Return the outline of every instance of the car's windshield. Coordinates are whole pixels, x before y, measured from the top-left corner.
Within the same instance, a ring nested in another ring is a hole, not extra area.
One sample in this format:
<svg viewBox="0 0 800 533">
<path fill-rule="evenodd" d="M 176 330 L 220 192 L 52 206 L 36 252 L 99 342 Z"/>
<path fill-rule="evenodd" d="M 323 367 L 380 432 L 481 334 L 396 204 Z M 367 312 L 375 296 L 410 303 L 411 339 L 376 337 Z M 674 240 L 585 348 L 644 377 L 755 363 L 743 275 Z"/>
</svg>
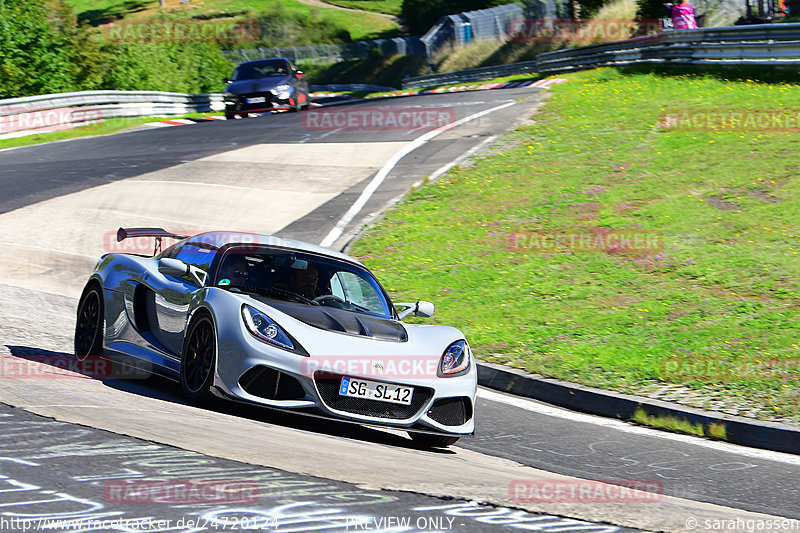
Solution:
<svg viewBox="0 0 800 533">
<path fill-rule="evenodd" d="M 268 60 L 254 63 L 247 63 L 239 65 L 235 70 L 232 76 L 232 81 L 238 81 L 263 78 L 285 76 L 288 71 L 286 60 Z"/>
<path fill-rule="evenodd" d="M 390 304 L 377 281 L 367 270 L 358 266 L 331 258 L 306 253 L 264 248 L 258 249 L 249 246 L 245 248 L 230 248 L 223 254 L 213 285 L 227 290 L 253 293 L 279 300 L 291 301 L 309 305 L 319 305 L 386 318 L 392 317 Z"/>
</svg>

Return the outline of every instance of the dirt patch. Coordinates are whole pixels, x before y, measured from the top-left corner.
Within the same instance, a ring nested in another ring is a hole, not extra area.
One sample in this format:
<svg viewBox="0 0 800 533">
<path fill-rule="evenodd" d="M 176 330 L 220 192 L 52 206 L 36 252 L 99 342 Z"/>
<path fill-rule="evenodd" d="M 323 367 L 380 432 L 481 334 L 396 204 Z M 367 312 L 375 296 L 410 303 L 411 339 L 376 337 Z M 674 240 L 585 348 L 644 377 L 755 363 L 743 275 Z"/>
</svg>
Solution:
<svg viewBox="0 0 800 533">
<path fill-rule="evenodd" d="M 747 194 L 754 197 L 766 202 L 774 204 L 782 203 L 784 200 L 781 198 L 769 195 L 765 191 L 758 189 L 751 190 L 747 190 Z"/>
<path fill-rule="evenodd" d="M 737 203 L 726 200 L 719 197 L 711 197 L 707 199 L 707 203 L 720 210 L 724 211 L 737 209 L 740 207 Z"/>
</svg>

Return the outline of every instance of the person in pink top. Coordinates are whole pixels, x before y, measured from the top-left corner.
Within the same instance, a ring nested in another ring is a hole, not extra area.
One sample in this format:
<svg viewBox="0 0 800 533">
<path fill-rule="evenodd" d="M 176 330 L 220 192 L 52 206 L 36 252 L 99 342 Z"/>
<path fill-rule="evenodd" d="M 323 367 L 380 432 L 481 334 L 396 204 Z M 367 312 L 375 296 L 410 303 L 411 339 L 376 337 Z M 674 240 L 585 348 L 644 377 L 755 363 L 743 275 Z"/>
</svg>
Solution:
<svg viewBox="0 0 800 533">
<path fill-rule="evenodd" d="M 679 4 L 672 6 L 671 13 L 674 29 L 697 29 L 698 27 L 694 15 L 694 11 L 688 0 L 681 0 Z"/>
</svg>

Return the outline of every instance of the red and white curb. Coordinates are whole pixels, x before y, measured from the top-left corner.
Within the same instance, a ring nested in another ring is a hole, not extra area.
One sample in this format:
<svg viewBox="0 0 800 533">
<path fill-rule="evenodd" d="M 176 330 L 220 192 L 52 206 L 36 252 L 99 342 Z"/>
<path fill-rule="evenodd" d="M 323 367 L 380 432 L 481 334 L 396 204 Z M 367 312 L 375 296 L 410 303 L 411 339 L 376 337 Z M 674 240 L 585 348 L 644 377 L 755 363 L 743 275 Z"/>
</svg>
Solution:
<svg viewBox="0 0 800 533">
<path fill-rule="evenodd" d="M 213 116 L 209 117 L 189 119 L 171 119 L 162 121 L 146 123 L 145 125 L 150 126 L 162 126 L 160 127 L 193 124 L 203 122 L 225 120 L 225 116 Z"/>
<path fill-rule="evenodd" d="M 370 98 L 381 97 L 386 97 L 409 96 L 425 94 L 435 94 L 470 91 L 529 87 L 538 88 L 548 88 L 553 85 L 567 81 L 567 79 L 557 78 L 538 80 L 528 80 L 509 82 L 502 82 L 487 84 L 475 84 L 433 89 L 400 91 L 391 93 L 386 93 Z"/>
</svg>

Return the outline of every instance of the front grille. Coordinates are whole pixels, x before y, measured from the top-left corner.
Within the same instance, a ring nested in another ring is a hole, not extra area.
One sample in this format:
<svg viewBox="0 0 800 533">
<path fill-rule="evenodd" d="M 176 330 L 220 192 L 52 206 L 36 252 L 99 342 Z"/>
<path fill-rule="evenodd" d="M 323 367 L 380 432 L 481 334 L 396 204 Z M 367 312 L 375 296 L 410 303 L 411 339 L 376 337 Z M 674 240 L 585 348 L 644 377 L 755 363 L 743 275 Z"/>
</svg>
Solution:
<svg viewBox="0 0 800 533">
<path fill-rule="evenodd" d="M 303 399 L 306 395 L 304 390 L 298 380 L 289 375 L 268 367 L 259 365 L 248 370 L 239 380 L 240 386 L 248 393 L 252 395 L 271 400 L 288 400 Z"/>
<path fill-rule="evenodd" d="M 432 389 L 421 387 L 414 387 L 411 405 L 396 404 L 368 399 L 338 395 L 341 379 L 345 376 L 318 372 L 313 376 L 322 400 L 329 408 L 336 410 L 359 415 L 399 420 L 409 419 L 416 415 L 429 400 L 432 395 Z"/>
<path fill-rule="evenodd" d="M 470 399 L 466 397 L 455 397 L 453 398 L 444 398 L 435 401 L 427 413 L 430 418 L 443 425 L 450 426 L 459 426 L 465 424 L 472 416 L 472 405 Z"/>
</svg>

